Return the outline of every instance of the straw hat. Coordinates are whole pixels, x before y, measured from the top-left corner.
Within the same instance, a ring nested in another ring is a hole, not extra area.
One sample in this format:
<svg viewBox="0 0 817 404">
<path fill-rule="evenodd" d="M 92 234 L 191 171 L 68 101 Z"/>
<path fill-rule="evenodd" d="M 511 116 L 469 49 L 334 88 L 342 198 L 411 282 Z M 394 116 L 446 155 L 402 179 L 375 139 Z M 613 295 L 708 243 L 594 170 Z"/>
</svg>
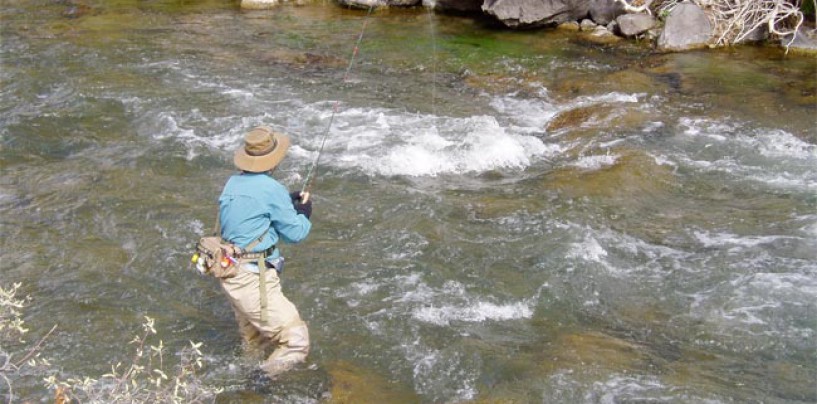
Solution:
<svg viewBox="0 0 817 404">
<path fill-rule="evenodd" d="M 250 172 L 265 172 L 270 170 L 277 166 L 283 159 L 290 145 L 290 138 L 286 135 L 273 131 L 270 127 L 261 126 L 253 129 L 245 135 L 243 147 L 239 148 L 234 155 L 234 163 L 238 169 Z"/>
</svg>

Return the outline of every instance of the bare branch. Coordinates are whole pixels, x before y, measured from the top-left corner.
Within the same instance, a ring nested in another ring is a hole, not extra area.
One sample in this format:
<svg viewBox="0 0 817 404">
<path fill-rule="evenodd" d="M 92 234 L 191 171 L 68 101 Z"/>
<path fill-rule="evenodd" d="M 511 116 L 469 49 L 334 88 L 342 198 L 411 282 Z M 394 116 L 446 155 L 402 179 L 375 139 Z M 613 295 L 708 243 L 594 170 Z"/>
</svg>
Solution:
<svg viewBox="0 0 817 404">
<path fill-rule="evenodd" d="M 646 12 L 647 14 L 651 14 L 650 6 L 654 0 L 614 0 L 618 3 L 622 4 L 625 10 L 630 13 L 639 13 Z M 636 5 L 630 4 L 633 2 L 641 3 L 640 5 Z"/>
<path fill-rule="evenodd" d="M 14 397 L 12 384 L 5 374 L 1 373 L 0 374 L 0 378 L 1 376 L 7 385 L 9 390 L 8 391 L 9 396 L 8 397 L 8 404 L 12 404 Z"/>
<path fill-rule="evenodd" d="M 46 335 L 41 338 L 35 346 L 30 349 L 26 355 L 22 359 L 15 363 L 15 366 L 19 367 L 37 353 L 38 353 L 40 348 L 43 343 L 54 331 L 57 327 L 56 323 Z"/>
<path fill-rule="evenodd" d="M 728 46 L 742 41 L 749 37 L 758 30 L 765 28 L 769 34 L 779 38 L 791 37 L 790 41 L 784 45 L 788 49 L 804 20 L 804 16 L 800 10 L 797 3 L 789 0 L 687 0 L 701 7 L 709 17 L 714 29 L 715 45 L 722 46 Z M 658 15 L 665 15 L 684 0 L 659 0 L 656 7 Z M 626 10 L 633 12 L 641 11 L 643 6 L 634 7 L 629 4 L 639 0 L 615 0 L 625 5 Z M 816 2 L 815 0 L 804 0 Z"/>
</svg>

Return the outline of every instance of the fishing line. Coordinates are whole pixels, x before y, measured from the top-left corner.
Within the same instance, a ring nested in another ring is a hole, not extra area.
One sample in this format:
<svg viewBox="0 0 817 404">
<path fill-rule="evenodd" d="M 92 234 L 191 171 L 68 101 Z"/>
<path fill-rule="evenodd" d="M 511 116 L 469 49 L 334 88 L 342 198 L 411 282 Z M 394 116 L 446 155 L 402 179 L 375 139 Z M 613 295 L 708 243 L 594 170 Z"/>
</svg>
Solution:
<svg viewBox="0 0 817 404">
<path fill-rule="evenodd" d="M 336 115 L 339 109 L 340 100 L 336 100 L 333 106 L 333 110 L 328 123 L 315 159 L 307 173 L 304 183 L 301 190 L 301 195 L 310 192 L 317 174 L 317 168 L 327 139 Z M 375 4 L 369 5 L 369 7 L 352 53 L 350 60 L 343 77 L 342 82 L 346 83 L 355 60 L 356 56 L 358 55 L 360 43 L 361 43 L 371 14 Z"/>
<path fill-rule="evenodd" d="M 432 59 L 432 91 L 431 96 L 432 114 L 435 118 L 437 116 L 436 109 L 437 72 L 437 51 L 436 30 L 434 20 L 434 15 L 433 11 L 434 3 L 430 1 L 426 8 L 431 36 L 432 53 L 431 51 Z"/>
</svg>

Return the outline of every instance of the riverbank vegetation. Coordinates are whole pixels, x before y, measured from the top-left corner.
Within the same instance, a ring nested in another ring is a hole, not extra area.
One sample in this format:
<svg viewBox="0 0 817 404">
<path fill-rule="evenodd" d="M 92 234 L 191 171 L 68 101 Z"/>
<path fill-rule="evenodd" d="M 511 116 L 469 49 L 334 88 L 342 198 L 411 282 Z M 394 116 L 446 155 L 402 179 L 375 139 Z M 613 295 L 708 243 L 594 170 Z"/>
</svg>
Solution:
<svg viewBox="0 0 817 404">
<path fill-rule="evenodd" d="M 23 319 L 23 311 L 29 301 L 30 297 L 19 297 L 18 293 L 21 285 L 17 283 L 9 287 L 0 286 L 0 398 L 5 402 L 12 403 L 38 393 L 31 393 L 30 381 L 39 379 L 46 388 L 53 392 L 55 403 L 81 402 L 86 403 L 137 403 L 141 402 L 188 403 L 212 402 L 221 389 L 209 386 L 202 381 L 197 372 L 204 364 L 201 343 L 191 343 L 174 354 L 178 357 L 178 364 L 170 365 L 166 359 L 168 349 L 161 340 L 155 341 L 156 332 L 154 319 L 145 317 L 140 334 L 134 337 L 128 344 L 132 346 L 133 354 L 129 364 L 117 363 L 111 366 L 111 371 L 99 377 L 79 376 L 64 376 L 60 366 L 43 355 L 43 348 L 57 326 L 53 327 L 33 345 L 25 340 L 29 332 Z M 26 390 L 16 388 L 21 380 L 27 380 Z"/>
<path fill-rule="evenodd" d="M 684 1 L 691 1 L 706 11 L 713 21 L 716 40 L 715 45 L 722 46 L 727 46 L 743 42 L 754 37 L 770 34 L 779 38 L 792 38 L 807 19 L 814 21 L 815 17 L 815 0 L 615 0 L 623 5 L 628 12 L 641 12 L 654 13 L 659 16 L 665 16 L 678 4 Z"/>
</svg>

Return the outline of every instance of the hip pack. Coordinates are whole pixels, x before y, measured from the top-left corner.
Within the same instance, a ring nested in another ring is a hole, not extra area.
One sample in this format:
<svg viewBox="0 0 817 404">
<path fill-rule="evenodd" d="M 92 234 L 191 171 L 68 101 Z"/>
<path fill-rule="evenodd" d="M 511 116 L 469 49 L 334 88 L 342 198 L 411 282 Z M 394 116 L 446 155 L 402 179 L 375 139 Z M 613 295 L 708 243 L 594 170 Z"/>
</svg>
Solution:
<svg viewBox="0 0 817 404">
<path fill-rule="evenodd" d="M 261 252 L 250 253 L 246 251 L 251 250 L 260 243 L 267 231 L 265 231 L 245 248 L 241 248 L 220 238 L 220 213 L 217 217 L 213 236 L 207 236 L 200 238 L 196 245 L 196 250 L 193 255 L 192 260 L 199 272 L 203 274 L 209 274 L 221 279 L 236 277 L 242 262 L 256 261 L 259 269 L 259 290 L 261 311 L 260 318 L 263 324 L 267 323 L 267 312 L 268 302 L 266 282 L 266 267 L 265 258 L 274 252 L 275 245 Z"/>
<path fill-rule="evenodd" d="M 209 274 L 219 278 L 230 278 L 237 275 L 242 249 L 230 243 L 225 242 L 218 236 L 207 236 L 200 239 L 197 244 L 193 259 L 199 272 L 203 274 Z"/>
<path fill-rule="evenodd" d="M 195 264 L 196 268 L 200 273 L 212 275 L 218 278 L 231 278 L 237 275 L 239 266 L 242 262 L 257 261 L 261 267 L 264 259 L 273 252 L 275 245 L 264 251 L 253 253 L 247 252 L 260 243 L 267 231 L 265 231 L 245 248 L 239 247 L 222 239 L 220 235 L 220 217 L 217 216 L 214 235 L 202 237 L 198 241 L 191 261 Z"/>
</svg>

